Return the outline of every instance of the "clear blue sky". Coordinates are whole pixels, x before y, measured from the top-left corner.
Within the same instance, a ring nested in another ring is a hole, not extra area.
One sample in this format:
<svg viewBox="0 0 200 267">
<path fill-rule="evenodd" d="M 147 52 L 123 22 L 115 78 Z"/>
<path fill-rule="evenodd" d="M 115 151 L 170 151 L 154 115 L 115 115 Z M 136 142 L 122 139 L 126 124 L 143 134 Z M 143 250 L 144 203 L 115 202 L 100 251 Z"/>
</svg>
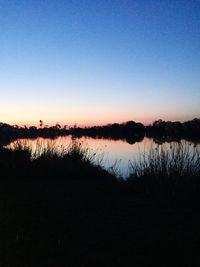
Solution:
<svg viewBox="0 0 200 267">
<path fill-rule="evenodd" d="M 158 118 L 174 120 L 185 120 L 200 116 L 200 0 L 195 0 L 98 0 L 0 0 L 0 121 L 11 123 L 28 124 L 37 124 L 40 119 L 49 125 L 58 122 L 62 124 L 71 124 L 76 123 L 83 125 L 98 124 L 131 120 L 150 122 Z"/>
</svg>

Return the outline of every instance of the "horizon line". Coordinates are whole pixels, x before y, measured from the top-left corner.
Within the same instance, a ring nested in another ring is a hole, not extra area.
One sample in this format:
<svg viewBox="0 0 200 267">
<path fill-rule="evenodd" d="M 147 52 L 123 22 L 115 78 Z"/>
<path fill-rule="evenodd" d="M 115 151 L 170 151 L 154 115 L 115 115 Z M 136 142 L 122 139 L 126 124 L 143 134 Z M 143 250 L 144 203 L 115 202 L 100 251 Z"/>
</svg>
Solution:
<svg viewBox="0 0 200 267">
<path fill-rule="evenodd" d="M 140 123 L 144 125 L 145 126 L 151 125 L 156 121 L 163 120 L 161 121 L 170 122 L 179 122 L 183 123 L 189 121 L 191 121 L 195 119 L 200 119 L 200 117 L 196 116 L 191 119 L 170 120 L 163 119 L 161 118 L 153 120 L 150 122 L 144 122 L 136 120 L 127 120 L 119 122 L 116 121 L 112 122 L 107 122 L 99 124 L 100 123 L 85 123 L 87 124 L 81 123 L 59 123 L 59 121 L 57 122 L 51 123 L 49 126 L 49 123 L 46 123 L 42 120 L 38 120 L 38 123 L 36 124 L 32 124 L 28 122 L 24 123 L 16 123 L 6 122 L 0 121 L 0 123 L 7 124 L 11 126 L 28 127 L 36 127 L 40 126 L 40 121 L 42 121 L 42 126 L 43 128 L 48 127 L 52 127 L 58 124 L 62 127 L 67 126 L 70 128 L 77 127 L 83 128 L 92 127 L 98 127 L 111 125 L 116 123 L 118 124 L 122 124 L 126 123 L 130 121 L 134 121 L 136 123 Z"/>
</svg>

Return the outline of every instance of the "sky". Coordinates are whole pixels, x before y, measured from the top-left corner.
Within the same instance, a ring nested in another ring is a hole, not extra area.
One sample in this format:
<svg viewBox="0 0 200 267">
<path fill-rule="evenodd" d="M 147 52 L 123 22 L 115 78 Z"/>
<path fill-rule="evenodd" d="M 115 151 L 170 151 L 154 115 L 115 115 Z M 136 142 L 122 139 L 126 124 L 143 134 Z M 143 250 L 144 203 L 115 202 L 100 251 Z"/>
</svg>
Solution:
<svg viewBox="0 0 200 267">
<path fill-rule="evenodd" d="M 28 0 L 0 0 L 0 121 L 12 124 L 27 125 L 38 125 L 41 119 L 48 125 L 57 123 L 69 125 L 77 124 L 81 126 L 98 125 L 133 120 L 148 124 L 157 119 L 185 121 L 200 116 L 200 0 L 194 0 Z"/>
</svg>

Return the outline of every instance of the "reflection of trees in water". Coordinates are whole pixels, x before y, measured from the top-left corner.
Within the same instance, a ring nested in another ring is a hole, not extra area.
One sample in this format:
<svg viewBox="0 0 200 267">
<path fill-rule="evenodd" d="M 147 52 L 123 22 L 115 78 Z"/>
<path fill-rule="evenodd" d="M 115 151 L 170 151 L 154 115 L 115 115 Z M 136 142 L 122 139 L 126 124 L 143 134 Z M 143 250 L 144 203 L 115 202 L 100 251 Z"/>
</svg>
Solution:
<svg viewBox="0 0 200 267">
<path fill-rule="evenodd" d="M 147 137 L 153 137 L 157 143 L 164 142 L 181 141 L 179 140 L 183 139 L 197 143 L 200 143 L 200 119 L 195 119 L 181 123 L 182 122 L 175 122 L 159 120 L 154 122 L 152 126 L 147 126 L 146 129 L 145 133 Z"/>
<path fill-rule="evenodd" d="M 182 122 L 175 122 L 159 120 L 148 126 L 144 126 L 143 124 L 132 121 L 125 122 L 120 124 L 116 123 L 103 126 L 98 126 L 81 128 L 76 126 L 71 128 L 65 126 L 63 127 L 58 123 L 54 126 L 49 127 L 44 124 L 42 120 L 39 121 L 39 128 L 34 126 L 26 127 L 28 126 L 21 127 L 17 125 L 13 126 L 5 123 L 0 123 L 0 146 L 6 145 L 10 142 L 20 138 L 35 138 L 39 137 L 48 138 L 54 138 L 58 136 L 62 136 L 71 135 L 77 138 L 78 137 L 86 136 L 94 138 L 103 138 L 115 140 L 122 140 L 127 142 L 130 144 L 134 144 L 135 142 L 139 142 L 143 140 L 144 136 L 148 137 L 153 138 L 155 143 L 161 144 L 164 142 L 170 142 L 174 141 L 178 142 L 183 139 L 196 143 L 200 143 L 200 119 L 193 119 L 193 120 L 181 123 Z"/>
<path fill-rule="evenodd" d="M 162 144 L 166 142 L 168 143 L 173 142 L 181 143 L 179 142 L 183 139 L 178 138 L 166 137 L 154 137 L 153 140 L 156 144 Z"/>
<path fill-rule="evenodd" d="M 14 138 L 4 137 L 1 136 L 0 139 L 0 148 L 4 146 L 8 145 L 13 141 L 17 139 L 17 138 L 12 139 Z"/>
<path fill-rule="evenodd" d="M 78 138 L 87 137 L 95 139 L 102 139 L 114 141 L 122 141 L 126 142 L 130 144 L 135 144 L 135 143 L 143 141 L 144 137 L 144 135 L 138 136 L 133 136 L 135 135 L 122 137 L 112 136 L 105 136 L 95 135 L 91 135 L 87 134 L 89 135 L 73 135 L 74 138 Z"/>
<path fill-rule="evenodd" d="M 184 137 L 186 138 L 182 137 L 184 138 L 167 137 L 153 137 L 153 141 L 157 144 L 169 143 L 174 142 L 179 143 L 183 140 L 190 142 L 195 146 L 198 146 L 196 145 L 200 144 L 200 138 L 190 138 Z"/>
<path fill-rule="evenodd" d="M 127 143 L 132 144 L 136 144 L 134 143 L 143 141 L 144 137 L 144 135 L 140 135 L 142 136 L 127 136 L 125 140 L 126 140 Z"/>
</svg>

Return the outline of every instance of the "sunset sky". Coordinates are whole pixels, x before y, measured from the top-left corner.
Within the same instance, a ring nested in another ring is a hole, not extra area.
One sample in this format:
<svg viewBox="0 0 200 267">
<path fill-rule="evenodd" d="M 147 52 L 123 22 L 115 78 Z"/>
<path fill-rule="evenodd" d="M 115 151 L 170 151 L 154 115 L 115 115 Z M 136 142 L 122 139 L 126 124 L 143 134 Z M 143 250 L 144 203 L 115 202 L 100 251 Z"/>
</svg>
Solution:
<svg viewBox="0 0 200 267">
<path fill-rule="evenodd" d="M 200 0 L 78 0 L 0 0 L 0 121 L 15 124 L 37 125 L 40 119 L 49 125 L 57 123 L 72 125 L 76 123 L 81 126 L 86 125 L 102 124 L 132 120 L 150 123 L 159 118 L 167 120 L 187 120 L 196 117 L 200 117 Z"/>
</svg>

